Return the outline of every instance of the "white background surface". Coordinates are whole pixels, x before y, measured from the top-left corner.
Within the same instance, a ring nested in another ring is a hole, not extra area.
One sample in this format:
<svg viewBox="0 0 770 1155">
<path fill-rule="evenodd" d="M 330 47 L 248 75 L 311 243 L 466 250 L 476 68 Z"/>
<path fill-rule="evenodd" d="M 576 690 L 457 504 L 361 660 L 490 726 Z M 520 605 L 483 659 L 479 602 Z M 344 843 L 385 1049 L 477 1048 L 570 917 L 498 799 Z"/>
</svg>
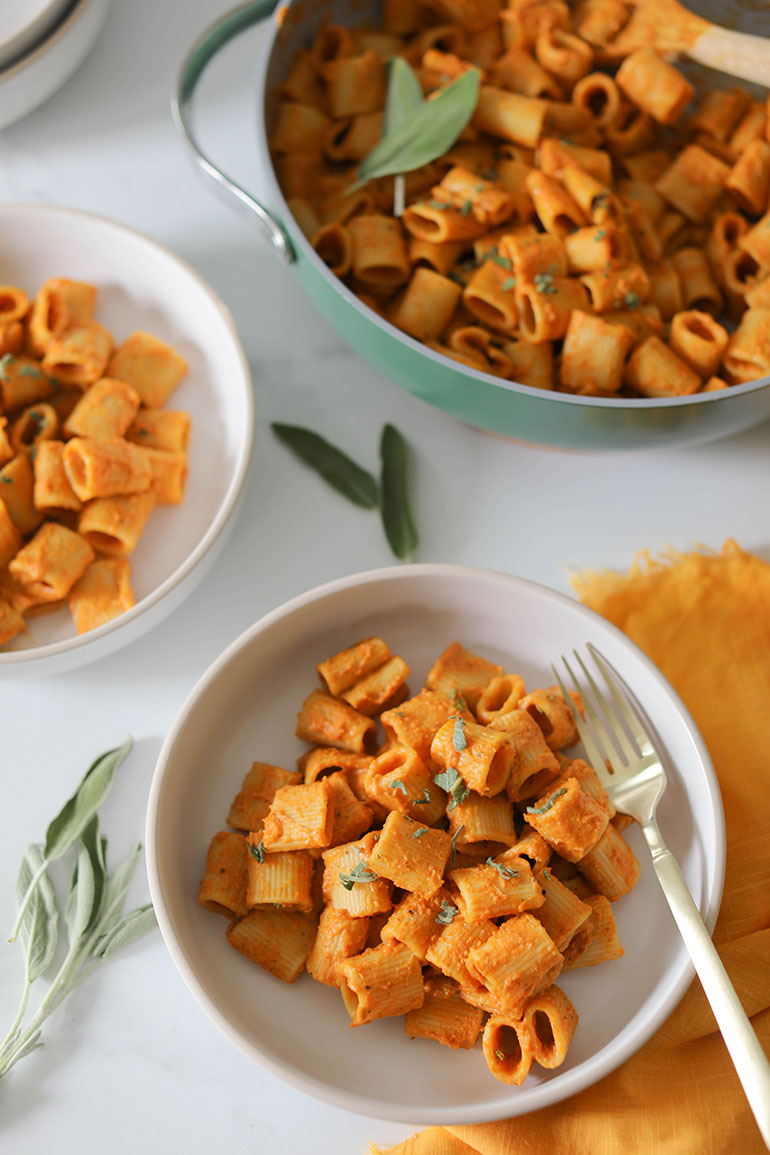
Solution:
<svg viewBox="0 0 770 1155">
<path fill-rule="evenodd" d="M 469 429 L 399 390 L 348 351 L 303 297 L 290 273 L 259 245 L 255 230 L 217 201 L 193 173 L 172 126 L 167 102 L 178 64 L 196 35 L 226 6 L 216 0 L 117 0 L 91 57 L 63 90 L 32 115 L 0 134 L 0 200 L 57 202 L 113 216 L 169 245 L 201 271 L 234 313 L 253 369 L 259 418 L 253 467 L 239 524 L 222 560 L 185 605 L 152 634 L 111 658 L 63 677 L 0 683 L 0 737 L 5 788 L 0 817 L 0 927 L 11 926 L 15 875 L 25 843 L 37 839 L 95 755 L 133 734 L 137 743 L 103 811 L 113 867 L 142 834 L 146 795 L 160 743 L 187 692 L 212 660 L 251 622 L 292 595 L 339 575 L 387 564 L 391 559 L 375 515 L 354 508 L 316 481 L 271 437 L 270 420 L 314 426 L 375 471 L 380 428 L 390 420 L 407 435 L 415 451 L 414 490 L 422 560 L 456 562 L 503 570 L 567 591 L 569 567 L 627 567 L 638 548 L 720 546 L 728 535 L 761 554 L 767 550 L 768 425 L 710 446 L 634 455 L 578 455 L 523 448 Z M 55 1148 L 57 1152 L 255 1151 L 266 1153 L 362 1154 L 369 1138 L 385 1146 L 407 1136 L 412 1129 L 347 1115 L 303 1096 L 260 1070 L 223 1039 L 195 1006 L 156 933 L 117 957 L 83 986 L 44 1028 L 46 1047 L 21 1063 L 0 1086 L 0 1148 L 17 1155 Z M 261 33 L 256 31 L 228 50 L 203 87 L 202 137 L 225 168 L 253 189 L 260 187 L 253 146 L 254 100 L 251 65 Z M 10 1021 L 21 976 L 20 949 L 3 944 L 0 950 L 0 1017 Z M 131 898 L 144 901 L 147 881 L 138 878 Z"/>
</svg>

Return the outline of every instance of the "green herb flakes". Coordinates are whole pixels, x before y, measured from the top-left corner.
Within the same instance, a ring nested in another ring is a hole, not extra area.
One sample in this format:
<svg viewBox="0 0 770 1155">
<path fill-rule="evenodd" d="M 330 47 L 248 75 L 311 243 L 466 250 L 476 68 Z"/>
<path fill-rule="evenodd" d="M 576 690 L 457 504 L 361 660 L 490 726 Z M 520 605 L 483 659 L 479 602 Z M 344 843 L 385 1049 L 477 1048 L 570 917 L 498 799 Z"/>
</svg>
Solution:
<svg viewBox="0 0 770 1155">
<path fill-rule="evenodd" d="M 431 802 L 431 797 L 429 788 L 425 788 L 424 794 L 422 798 L 413 800 L 413 805 L 423 805 L 427 804 Z"/>
<path fill-rule="evenodd" d="M 261 864 L 264 862 L 264 843 L 262 839 L 258 844 L 247 843 L 249 852 L 256 861 Z"/>
<path fill-rule="evenodd" d="M 450 799 L 447 807 L 448 811 L 452 810 L 459 804 L 463 802 L 470 792 L 466 784 L 455 768 L 451 767 L 434 777 L 434 782 L 449 793 Z"/>
<path fill-rule="evenodd" d="M 427 206 L 439 211 L 450 211 L 453 207 L 451 203 L 440 201 L 434 198 L 431 198 L 425 202 Z"/>
<path fill-rule="evenodd" d="M 514 289 L 516 285 L 516 277 L 511 276 L 504 281 L 502 285 L 502 291 L 508 292 Z"/>
<path fill-rule="evenodd" d="M 43 376 L 43 374 L 41 370 L 34 366 L 24 364 L 21 367 L 18 372 L 20 376 L 35 378 L 39 378 Z"/>
<path fill-rule="evenodd" d="M 405 785 L 402 780 L 395 779 L 390 784 L 390 788 L 393 790 L 398 790 L 402 792 L 405 796 L 408 796 L 408 791 Z"/>
<path fill-rule="evenodd" d="M 378 876 L 376 873 L 368 869 L 365 862 L 361 861 L 353 869 L 350 873 L 339 873 L 339 879 L 341 883 L 346 890 L 351 891 L 356 883 L 369 883 L 376 880 Z"/>
<path fill-rule="evenodd" d="M 640 307 L 640 297 L 635 293 L 629 290 L 624 297 L 624 302 L 627 308 L 634 310 Z"/>
<path fill-rule="evenodd" d="M 607 229 L 599 229 L 594 236 L 594 240 L 598 242 L 606 238 L 607 234 Z"/>
<path fill-rule="evenodd" d="M 416 839 L 427 833 L 427 827 L 420 827 L 410 836 L 414 839 Z"/>
<path fill-rule="evenodd" d="M 504 1061 L 506 1057 L 504 1052 L 500 1048 L 495 1048 L 494 1054 L 500 1062 Z"/>
<path fill-rule="evenodd" d="M 459 753 L 463 752 L 467 747 L 468 743 L 464 731 L 465 724 L 462 718 L 456 717 L 452 740 L 452 744 L 455 750 Z"/>
<path fill-rule="evenodd" d="M 7 382 L 9 379 L 7 375 L 7 369 L 13 359 L 12 354 L 7 353 L 0 357 L 0 379 Z"/>
<path fill-rule="evenodd" d="M 458 908 L 446 900 L 442 900 L 441 906 L 436 916 L 436 922 L 443 925 L 447 925 L 451 923 L 458 912 Z"/>
<path fill-rule="evenodd" d="M 535 289 L 538 293 L 545 294 L 555 294 L 558 290 L 554 282 L 554 275 L 550 272 L 540 272 L 535 274 L 533 279 Z"/>
<path fill-rule="evenodd" d="M 473 206 L 472 201 L 469 199 L 463 203 L 460 210 L 462 217 L 467 218 L 471 214 Z"/>
<path fill-rule="evenodd" d="M 457 839 L 462 830 L 464 830 L 464 824 L 461 824 L 452 836 L 451 841 L 451 865 L 454 866 L 456 854 L 456 845 Z"/>
<path fill-rule="evenodd" d="M 487 857 L 485 863 L 497 871 L 503 879 L 519 878 L 519 872 L 494 861 L 491 857 Z"/>
<path fill-rule="evenodd" d="M 510 258 L 504 256 L 495 251 L 490 250 L 490 251 L 487 255 L 487 259 L 489 259 L 507 271 L 511 271 L 513 266 Z"/>
<path fill-rule="evenodd" d="M 539 807 L 527 807 L 525 812 L 528 813 L 541 815 L 551 809 L 559 797 L 567 792 L 567 787 L 562 787 L 549 796 L 545 803 Z"/>
</svg>

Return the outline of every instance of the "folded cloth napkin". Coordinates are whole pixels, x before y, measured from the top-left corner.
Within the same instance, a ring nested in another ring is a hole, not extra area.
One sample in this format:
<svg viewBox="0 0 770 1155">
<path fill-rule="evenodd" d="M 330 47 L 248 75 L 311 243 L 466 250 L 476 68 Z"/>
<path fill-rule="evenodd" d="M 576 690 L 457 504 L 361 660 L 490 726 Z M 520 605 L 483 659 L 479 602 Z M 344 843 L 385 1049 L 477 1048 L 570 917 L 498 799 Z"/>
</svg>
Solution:
<svg viewBox="0 0 770 1155">
<path fill-rule="evenodd" d="M 643 649 L 679 692 L 705 739 L 719 778 L 726 818 L 727 860 L 723 902 L 713 938 L 727 971 L 766 1050 L 770 1055 L 770 565 L 728 541 L 720 554 L 702 551 L 655 560 L 643 554 L 627 576 L 600 571 L 580 574 L 572 581 L 582 601 L 616 625 Z M 388 1151 L 387 1155 L 620 1155 L 752 1155 L 766 1151 L 701 987 L 697 978 L 669 1019 L 635 1056 L 595 1085 L 555 1106 L 510 1120 L 482 1125 L 428 1128 Z"/>
</svg>

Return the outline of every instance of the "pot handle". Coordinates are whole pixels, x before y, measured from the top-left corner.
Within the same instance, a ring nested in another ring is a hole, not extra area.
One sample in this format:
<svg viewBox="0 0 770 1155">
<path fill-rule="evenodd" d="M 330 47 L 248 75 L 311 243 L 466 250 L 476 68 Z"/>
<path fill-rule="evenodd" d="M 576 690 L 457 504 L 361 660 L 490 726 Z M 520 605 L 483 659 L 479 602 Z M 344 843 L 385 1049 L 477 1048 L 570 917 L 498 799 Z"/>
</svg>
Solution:
<svg viewBox="0 0 770 1155">
<path fill-rule="evenodd" d="M 204 175 L 229 202 L 233 202 L 252 219 L 256 215 L 263 231 L 274 249 L 286 263 L 292 263 L 296 258 L 290 238 L 282 224 L 270 211 L 225 174 L 211 161 L 198 144 L 193 127 L 192 102 L 199 81 L 207 66 L 220 49 L 241 33 L 267 18 L 276 7 L 277 0 L 250 0 L 222 16 L 203 33 L 192 47 L 184 61 L 179 74 L 176 90 L 172 97 L 172 113 L 175 125 L 190 149 L 193 159 Z"/>
</svg>

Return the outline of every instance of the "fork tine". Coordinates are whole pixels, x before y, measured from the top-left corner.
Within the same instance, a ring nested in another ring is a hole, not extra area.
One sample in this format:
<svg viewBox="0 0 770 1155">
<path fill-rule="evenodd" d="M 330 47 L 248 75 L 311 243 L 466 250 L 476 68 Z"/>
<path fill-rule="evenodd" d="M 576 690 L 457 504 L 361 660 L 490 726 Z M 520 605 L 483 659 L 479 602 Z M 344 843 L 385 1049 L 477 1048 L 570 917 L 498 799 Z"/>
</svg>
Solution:
<svg viewBox="0 0 770 1155">
<path fill-rule="evenodd" d="M 555 666 L 551 665 L 552 670 L 564 697 L 571 708 L 579 736 L 588 756 L 589 761 L 599 775 L 602 769 L 607 774 L 605 762 L 606 755 L 596 741 L 592 732 L 582 717 L 565 686 Z M 566 658 L 562 655 L 562 661 L 572 681 L 575 690 L 580 694 L 580 686 Z"/>
<path fill-rule="evenodd" d="M 600 671 L 618 710 L 622 716 L 628 729 L 641 753 L 645 754 L 654 750 L 652 739 L 647 725 L 627 697 L 621 693 L 617 681 L 618 676 L 601 653 L 592 643 L 588 643 L 587 647 L 593 659 Z"/>
<path fill-rule="evenodd" d="M 584 674 L 590 685 L 596 701 L 602 710 L 609 725 L 608 731 L 598 716 L 592 716 L 592 723 L 599 731 L 611 762 L 613 762 L 611 750 L 614 748 L 624 760 L 625 764 L 629 764 L 638 757 L 638 751 L 630 741 L 615 717 L 612 709 L 580 655 L 575 651 L 575 656 Z"/>
</svg>

